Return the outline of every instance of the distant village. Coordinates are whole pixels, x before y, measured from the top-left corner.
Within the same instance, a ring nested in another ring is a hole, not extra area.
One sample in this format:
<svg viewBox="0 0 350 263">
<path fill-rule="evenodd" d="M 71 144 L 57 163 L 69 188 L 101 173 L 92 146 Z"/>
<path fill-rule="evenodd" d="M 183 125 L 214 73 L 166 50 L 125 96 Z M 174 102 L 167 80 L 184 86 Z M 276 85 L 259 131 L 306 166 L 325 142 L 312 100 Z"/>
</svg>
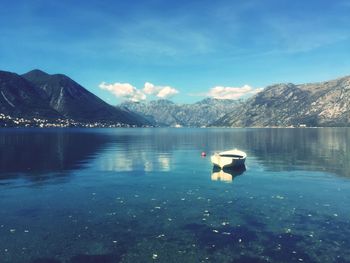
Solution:
<svg viewBox="0 0 350 263">
<path fill-rule="evenodd" d="M 71 119 L 64 119 L 60 118 L 56 119 L 50 119 L 36 118 L 28 119 L 24 118 L 14 117 L 0 113 L 0 128 L 5 128 L 3 127 L 12 128 L 18 127 L 19 128 L 23 127 L 47 128 L 70 128 L 74 127 L 81 128 L 135 128 L 140 126 L 128 124 L 118 122 L 112 123 L 114 122 L 84 122 L 78 121 Z M 305 128 L 308 126 L 305 124 L 300 124 L 293 126 L 287 126 L 284 128 Z M 178 128 L 182 128 L 183 126 L 179 124 L 174 125 L 169 126 L 171 127 Z M 144 128 L 151 127 L 157 127 L 159 126 L 143 125 Z M 277 126 L 272 126 L 269 128 L 282 128 Z M 201 128 L 205 128 L 207 126 L 201 126 Z"/>
<path fill-rule="evenodd" d="M 49 128 L 58 128 L 73 127 L 96 128 L 133 128 L 138 126 L 136 125 L 132 125 L 118 122 L 114 123 L 110 122 L 81 122 L 71 119 L 60 119 L 62 118 L 52 120 L 40 118 L 36 118 L 28 119 L 24 118 L 14 117 L 0 113 L 0 127 L 26 127 Z M 148 127 L 147 125 L 142 127 Z"/>
</svg>

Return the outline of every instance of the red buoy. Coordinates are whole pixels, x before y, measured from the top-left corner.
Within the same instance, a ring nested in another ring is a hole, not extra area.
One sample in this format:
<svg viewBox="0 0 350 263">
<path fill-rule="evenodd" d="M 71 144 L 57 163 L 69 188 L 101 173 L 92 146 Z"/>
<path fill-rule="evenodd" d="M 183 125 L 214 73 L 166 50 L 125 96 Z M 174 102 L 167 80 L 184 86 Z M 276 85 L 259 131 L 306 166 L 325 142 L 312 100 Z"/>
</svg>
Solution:
<svg viewBox="0 0 350 263">
<path fill-rule="evenodd" d="M 205 157 L 206 155 L 205 151 L 204 153 L 203 151 L 201 154 L 202 157 Z"/>
</svg>

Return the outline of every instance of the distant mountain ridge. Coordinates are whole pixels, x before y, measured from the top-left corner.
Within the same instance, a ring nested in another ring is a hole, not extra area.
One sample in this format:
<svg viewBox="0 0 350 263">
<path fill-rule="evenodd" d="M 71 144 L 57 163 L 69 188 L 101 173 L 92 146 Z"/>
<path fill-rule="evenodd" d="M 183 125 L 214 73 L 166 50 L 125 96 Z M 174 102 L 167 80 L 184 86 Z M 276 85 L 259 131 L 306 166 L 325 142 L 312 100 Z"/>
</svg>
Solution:
<svg viewBox="0 0 350 263">
<path fill-rule="evenodd" d="M 262 91 L 249 99 L 234 111 L 227 114 L 212 124 L 214 126 L 237 127 L 249 127 L 296 126 L 303 124 L 310 126 L 350 126 L 350 76 L 324 82 L 297 85 L 293 84 L 278 84 L 267 87 Z"/>
<path fill-rule="evenodd" d="M 303 124 L 307 126 L 350 126 L 350 76 L 323 82 L 295 85 L 291 83 L 267 86 L 263 91 L 244 101 L 230 100 L 223 100 L 208 98 L 192 104 L 177 104 L 168 100 L 159 100 L 147 102 L 125 102 L 116 107 L 105 102 L 68 77 L 62 74 L 55 74 L 51 75 L 40 70 L 33 70 L 23 75 L 4 71 L 0 71 L 0 114 L 21 118 L 70 119 L 88 123 L 93 122 L 120 123 L 140 126 L 144 125 L 173 126 L 178 125 L 192 127 L 212 126 L 227 127 L 278 127 L 297 126 Z"/>
<path fill-rule="evenodd" d="M 196 103 L 190 104 L 176 104 L 172 101 L 161 99 L 148 102 L 134 102 L 128 101 L 119 105 L 119 107 L 127 109 L 136 112 L 155 124 L 161 126 L 173 126 L 177 125 L 193 127 L 199 127 L 206 126 L 223 116 L 237 107 L 240 103 L 239 101 L 214 99 L 210 98 L 207 98 Z"/>
<path fill-rule="evenodd" d="M 55 74 L 51 75 L 40 70 L 34 70 L 22 75 L 3 71 L 0 72 L 0 113 L 8 114 L 12 116 L 25 117 L 60 118 L 66 118 L 84 122 L 102 121 L 103 122 L 117 122 L 135 125 L 141 125 L 148 124 L 148 121 L 138 115 L 110 105 L 105 102 L 68 77 L 62 74 Z"/>
</svg>

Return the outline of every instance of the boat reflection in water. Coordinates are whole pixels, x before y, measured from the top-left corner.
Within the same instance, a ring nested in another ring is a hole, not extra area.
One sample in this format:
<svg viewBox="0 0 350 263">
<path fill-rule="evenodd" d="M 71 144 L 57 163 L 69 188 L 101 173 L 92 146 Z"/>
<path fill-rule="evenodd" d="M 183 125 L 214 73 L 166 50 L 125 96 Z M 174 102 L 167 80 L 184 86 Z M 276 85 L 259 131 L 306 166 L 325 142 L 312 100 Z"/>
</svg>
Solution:
<svg viewBox="0 0 350 263">
<path fill-rule="evenodd" d="M 245 165 L 243 165 L 238 168 L 232 169 L 220 169 L 219 167 L 215 166 L 213 166 L 213 168 L 211 176 L 211 180 L 214 181 L 221 181 L 229 183 L 232 183 L 233 179 L 238 176 L 243 174 L 246 170 L 246 169 Z"/>
</svg>

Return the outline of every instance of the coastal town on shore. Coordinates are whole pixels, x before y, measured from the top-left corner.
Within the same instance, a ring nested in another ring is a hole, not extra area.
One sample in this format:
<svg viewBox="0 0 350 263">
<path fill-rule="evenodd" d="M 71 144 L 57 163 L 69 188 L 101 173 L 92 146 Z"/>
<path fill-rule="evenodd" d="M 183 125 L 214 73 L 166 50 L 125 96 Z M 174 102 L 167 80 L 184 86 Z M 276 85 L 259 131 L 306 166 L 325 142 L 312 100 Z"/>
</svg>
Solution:
<svg viewBox="0 0 350 263">
<path fill-rule="evenodd" d="M 65 119 L 61 118 L 55 119 L 34 118 L 28 119 L 26 118 L 14 117 L 0 113 L 0 127 L 26 127 L 49 128 L 60 128 L 71 127 L 94 128 L 134 128 L 138 125 L 134 125 L 117 122 L 114 123 L 110 122 L 82 122 L 71 119 Z"/>
</svg>

